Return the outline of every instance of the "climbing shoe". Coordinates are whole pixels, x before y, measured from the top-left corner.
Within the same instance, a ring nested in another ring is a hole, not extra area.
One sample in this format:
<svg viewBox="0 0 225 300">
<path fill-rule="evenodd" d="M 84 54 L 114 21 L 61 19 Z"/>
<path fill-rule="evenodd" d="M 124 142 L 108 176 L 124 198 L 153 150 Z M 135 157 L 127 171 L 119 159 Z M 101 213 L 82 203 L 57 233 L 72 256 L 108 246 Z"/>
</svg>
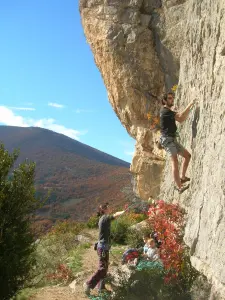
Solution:
<svg viewBox="0 0 225 300">
<path fill-rule="evenodd" d="M 186 182 L 190 181 L 190 178 L 186 177 L 185 178 L 181 178 L 181 184 L 186 183 Z"/>
<path fill-rule="evenodd" d="M 85 282 L 83 285 L 83 287 L 85 295 L 89 296 L 90 294 L 91 289 L 87 283 Z"/>
<path fill-rule="evenodd" d="M 177 187 L 174 188 L 179 192 L 177 193 L 181 194 L 190 187 L 188 186 L 190 185 L 183 185 L 180 189 Z"/>
</svg>

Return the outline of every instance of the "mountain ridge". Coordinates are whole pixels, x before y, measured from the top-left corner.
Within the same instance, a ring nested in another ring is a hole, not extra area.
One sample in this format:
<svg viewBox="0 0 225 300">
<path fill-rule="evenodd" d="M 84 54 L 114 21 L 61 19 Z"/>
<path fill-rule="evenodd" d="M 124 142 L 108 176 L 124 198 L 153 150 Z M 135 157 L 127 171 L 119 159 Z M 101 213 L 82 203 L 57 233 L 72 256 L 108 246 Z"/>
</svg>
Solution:
<svg viewBox="0 0 225 300">
<path fill-rule="evenodd" d="M 71 148 L 72 145 L 76 146 L 80 146 L 89 151 L 94 151 L 97 155 L 98 159 L 100 154 L 113 161 L 117 166 L 116 162 L 118 162 L 118 166 L 124 166 L 129 167 L 131 163 L 129 163 L 109 154 L 78 141 L 67 136 L 63 134 L 58 133 L 48 129 L 37 127 L 29 127 L 9 126 L 1 125 L 0 128 L 0 142 L 3 137 L 4 143 L 9 144 L 5 135 L 10 131 L 11 135 L 13 133 L 17 135 L 12 138 L 15 138 L 20 131 L 23 131 L 23 134 L 26 134 L 29 139 L 29 133 L 35 134 L 38 138 L 38 134 L 43 134 L 43 132 L 47 133 L 48 134 L 52 134 L 55 136 L 60 137 L 64 139 L 65 142 L 66 140 Z M 11 148 L 15 148 L 18 144 L 18 142 L 12 143 L 10 141 L 10 144 Z M 89 156 L 84 154 L 86 153 L 82 153 L 82 156 L 88 157 Z M 103 158 L 100 162 L 106 162 Z M 64 150 L 70 151 L 71 149 L 68 148 Z M 107 160 L 107 164 L 108 163 L 112 162 Z M 61 147 L 63 145 L 57 145 Z M 21 139 L 21 134 L 20 137 Z"/>
<path fill-rule="evenodd" d="M 41 199 L 51 192 L 48 200 L 43 208 L 39 210 L 35 221 L 40 225 L 49 228 L 53 223 L 59 219 L 71 219 L 81 221 L 86 221 L 96 210 L 100 203 L 107 201 L 115 208 L 119 207 L 127 202 L 132 194 L 131 177 L 129 170 L 130 164 L 117 158 L 65 136 L 46 129 L 30 127 L 0 126 L 0 141 L 4 144 L 6 149 L 11 152 L 15 149 L 20 149 L 20 153 L 17 164 L 25 160 L 36 162 L 36 170 L 35 183 L 37 194 Z"/>
</svg>

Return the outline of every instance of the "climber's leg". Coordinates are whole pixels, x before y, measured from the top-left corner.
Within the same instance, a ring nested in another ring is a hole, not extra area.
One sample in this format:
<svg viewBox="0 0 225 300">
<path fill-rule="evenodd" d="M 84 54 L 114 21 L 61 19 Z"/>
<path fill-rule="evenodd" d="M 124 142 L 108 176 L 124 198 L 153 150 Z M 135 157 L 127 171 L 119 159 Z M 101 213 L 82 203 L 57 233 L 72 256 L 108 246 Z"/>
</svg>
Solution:
<svg viewBox="0 0 225 300">
<path fill-rule="evenodd" d="M 184 158 L 183 165 L 182 163 L 181 176 L 181 183 L 182 183 L 186 182 L 190 180 L 190 178 L 186 177 L 186 172 L 191 158 L 191 154 L 179 143 L 178 143 L 176 139 L 174 142 L 177 150 L 177 153 Z"/>
<path fill-rule="evenodd" d="M 188 181 L 188 178 L 184 175 L 186 175 L 186 173 L 191 157 L 191 155 L 185 148 L 184 151 L 180 153 L 179 154 L 184 158 L 182 166 L 181 175 L 181 181 Z"/>
<path fill-rule="evenodd" d="M 175 138 L 171 137 L 161 137 L 161 143 L 163 147 L 170 156 L 171 157 L 172 167 L 173 177 L 178 189 L 181 189 L 181 182 L 179 173 L 178 156 L 179 151 L 177 148 L 177 146 Z"/>
<path fill-rule="evenodd" d="M 189 185 L 181 185 L 185 182 L 191 180 L 185 176 L 185 180 L 181 180 L 179 172 L 178 155 L 180 155 L 186 158 L 187 156 L 186 151 L 187 151 L 182 145 L 177 142 L 176 138 L 170 137 L 161 137 L 160 142 L 163 147 L 170 156 L 171 157 L 173 176 L 174 180 L 176 184 L 178 190 L 180 194 L 188 188 L 189 188 Z M 182 170 L 182 176 L 184 173 L 184 177 L 187 169 L 188 164 L 186 159 L 184 167 Z"/>
<path fill-rule="evenodd" d="M 173 177 L 176 184 L 179 190 L 180 188 L 181 190 L 181 182 L 179 172 L 178 158 L 177 154 L 173 154 L 172 156 L 171 154 L 172 167 Z"/>
</svg>

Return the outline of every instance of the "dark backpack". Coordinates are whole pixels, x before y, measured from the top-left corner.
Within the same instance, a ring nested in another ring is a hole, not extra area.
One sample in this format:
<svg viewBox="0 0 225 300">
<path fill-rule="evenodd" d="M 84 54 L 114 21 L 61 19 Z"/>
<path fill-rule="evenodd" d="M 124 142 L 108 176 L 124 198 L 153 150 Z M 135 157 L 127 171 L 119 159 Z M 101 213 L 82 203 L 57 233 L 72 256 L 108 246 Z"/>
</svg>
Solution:
<svg viewBox="0 0 225 300">
<path fill-rule="evenodd" d="M 140 254 L 141 253 L 137 250 L 139 249 L 134 248 L 130 248 L 132 249 L 129 249 L 123 253 L 122 260 L 122 264 L 124 264 L 128 263 L 129 260 L 134 260 L 135 258 L 139 258 Z"/>
</svg>

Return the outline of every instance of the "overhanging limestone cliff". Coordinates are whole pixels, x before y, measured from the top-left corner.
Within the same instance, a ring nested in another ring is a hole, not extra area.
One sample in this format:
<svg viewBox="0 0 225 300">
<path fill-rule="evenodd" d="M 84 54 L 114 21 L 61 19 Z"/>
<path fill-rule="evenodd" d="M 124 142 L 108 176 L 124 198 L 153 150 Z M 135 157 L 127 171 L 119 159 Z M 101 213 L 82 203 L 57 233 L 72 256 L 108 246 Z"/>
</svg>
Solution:
<svg viewBox="0 0 225 300">
<path fill-rule="evenodd" d="M 141 198 L 146 199 L 157 196 L 159 192 L 162 171 L 164 167 L 163 154 L 158 151 L 155 145 L 156 135 L 150 128 L 147 113 L 157 116 L 160 105 L 158 99 L 165 87 L 171 87 L 178 81 L 179 67 L 180 45 L 174 42 L 179 34 L 177 26 L 182 27 L 185 1 L 174 1 L 163 8 L 161 0 L 148 1 L 138 0 L 81 0 L 80 9 L 85 34 L 93 52 L 96 64 L 102 75 L 108 91 L 108 96 L 114 110 L 123 125 L 136 140 L 136 150 L 131 169 L 135 177 L 135 186 L 136 192 Z M 175 11 L 174 5 L 178 3 L 179 14 L 168 15 L 167 10 Z M 166 28 L 173 29 L 173 37 L 168 38 Z"/>
<path fill-rule="evenodd" d="M 186 242 L 191 248 L 192 262 L 195 267 L 206 275 L 213 285 L 215 298 L 223 299 L 225 280 L 225 219 L 224 215 L 225 197 L 225 156 L 223 152 L 225 144 L 225 107 L 224 103 L 225 93 L 224 85 L 225 81 L 225 21 L 224 17 L 225 5 L 225 0 L 215 1 L 174 0 L 81 0 L 80 9 L 85 34 L 93 52 L 96 63 L 103 77 L 113 109 L 127 130 L 136 140 L 136 149 L 131 169 L 135 177 L 135 191 L 141 198 L 146 199 L 160 195 L 167 201 L 178 201 L 185 206 L 188 212 L 188 219 L 185 237 Z M 183 107 L 194 98 L 199 98 L 199 104 L 191 114 L 189 120 L 181 127 L 181 140 L 192 153 L 192 160 L 189 171 L 193 181 L 189 190 L 179 198 L 173 188 L 170 167 L 164 157 L 164 153 L 158 150 L 155 143 L 156 135 L 150 128 L 150 124 L 146 117 L 147 112 L 157 116 L 160 104 L 157 99 L 165 89 L 169 89 L 179 81 L 179 87 L 177 92 L 178 106 Z"/>
</svg>

